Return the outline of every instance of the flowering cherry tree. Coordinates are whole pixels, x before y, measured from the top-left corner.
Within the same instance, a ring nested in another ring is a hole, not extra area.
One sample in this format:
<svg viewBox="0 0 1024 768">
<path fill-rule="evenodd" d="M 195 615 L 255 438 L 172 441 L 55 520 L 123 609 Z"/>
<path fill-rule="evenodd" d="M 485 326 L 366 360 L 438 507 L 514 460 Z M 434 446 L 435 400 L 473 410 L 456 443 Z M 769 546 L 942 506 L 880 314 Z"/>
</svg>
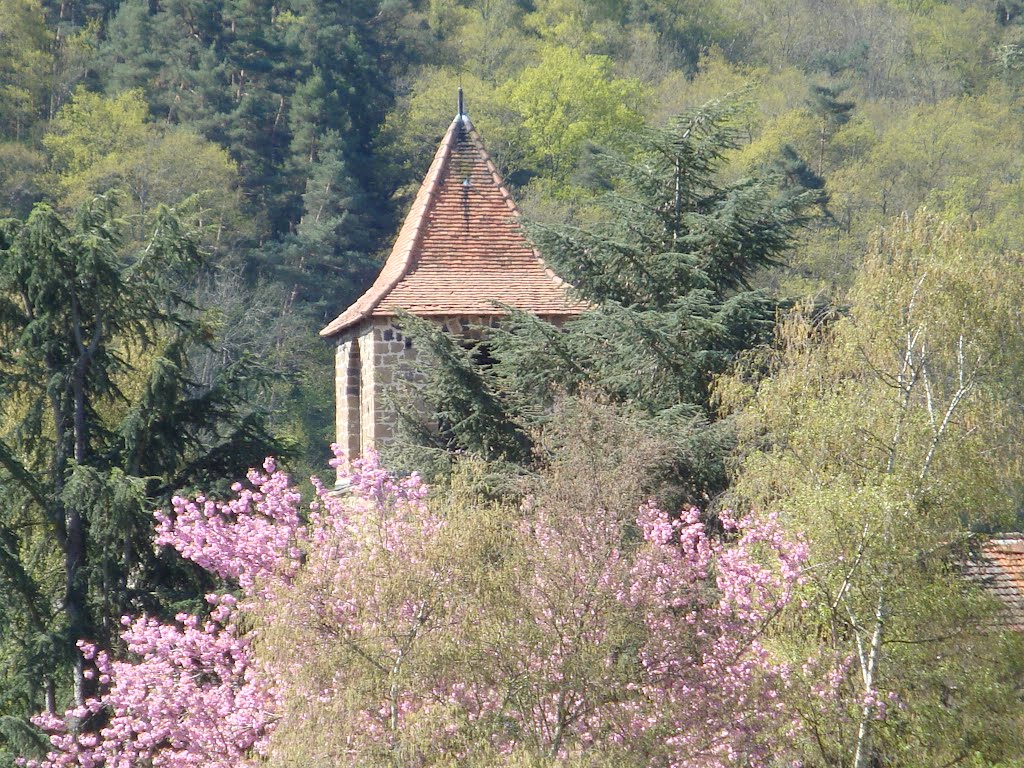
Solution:
<svg viewBox="0 0 1024 768">
<path fill-rule="evenodd" d="M 628 760 L 674 766 L 726 766 L 764 762 L 794 737 L 796 726 L 784 695 L 807 675 L 773 659 L 764 639 L 773 621 L 792 599 L 807 552 L 803 543 L 784 536 L 777 516 L 720 519 L 726 536 L 709 535 L 696 508 L 672 516 L 649 503 L 631 520 L 609 510 L 556 507 L 547 499 L 529 499 L 519 511 L 427 502 L 415 476 L 398 485 L 378 468 L 364 469 L 354 478 L 355 498 L 346 504 L 323 496 L 314 521 L 315 544 L 287 599 L 274 602 L 274 657 L 299 688 L 284 697 L 283 718 L 274 739 L 283 763 L 359 765 L 508 762 L 513 756 L 572 761 L 598 751 L 622 765 Z"/>
<path fill-rule="evenodd" d="M 125 768 L 148 764 L 171 767 L 239 768 L 252 752 L 262 752 L 276 713 L 279 691 L 253 661 L 252 637 L 239 632 L 239 616 L 274 583 L 285 583 L 294 576 L 306 531 L 299 518 L 300 498 L 286 478 L 269 459 L 262 470 L 248 473 L 249 486 L 235 485 L 236 498 L 223 504 L 201 496 L 193 500 L 173 498 L 173 513 L 157 512 L 157 544 L 173 546 L 185 557 L 240 588 L 242 603 L 231 593 L 206 595 L 212 610 L 206 618 L 181 612 L 171 624 L 149 617 L 122 617 L 122 637 L 132 658 L 118 661 L 90 643 L 78 642 L 83 655 L 95 665 L 87 674 L 96 676 L 103 692 L 61 718 L 43 713 L 33 721 L 49 733 L 53 749 L 44 761 L 24 760 L 26 767 L 63 768 L 67 766 Z"/>
<path fill-rule="evenodd" d="M 340 498 L 319 484 L 304 522 L 300 496 L 270 461 L 226 502 L 175 499 L 171 513 L 157 513 L 157 540 L 237 587 L 237 592 L 208 595 L 208 616 L 180 615 L 169 625 L 146 616 L 123 619 L 129 659 L 117 660 L 88 643 L 80 644 L 103 693 L 61 719 L 44 714 L 35 721 L 51 734 L 52 751 L 42 762 L 25 761 L 30 768 L 245 766 L 259 760 L 378 766 L 408 759 L 421 764 L 522 754 L 567 761 L 596 751 L 669 766 L 724 766 L 764 762 L 795 729 L 784 703 L 795 676 L 764 647 L 765 631 L 791 599 L 806 552 L 802 543 L 784 537 L 776 517 L 722 518 L 726 537 L 709 535 L 696 509 L 671 516 L 650 503 L 632 521 L 603 510 L 553 509 L 542 500 L 528 500 L 520 510 L 446 508 L 429 500 L 419 477 L 393 478 L 370 456 L 350 463 L 339 456 L 334 463 L 349 480 L 350 493 Z"/>
</svg>

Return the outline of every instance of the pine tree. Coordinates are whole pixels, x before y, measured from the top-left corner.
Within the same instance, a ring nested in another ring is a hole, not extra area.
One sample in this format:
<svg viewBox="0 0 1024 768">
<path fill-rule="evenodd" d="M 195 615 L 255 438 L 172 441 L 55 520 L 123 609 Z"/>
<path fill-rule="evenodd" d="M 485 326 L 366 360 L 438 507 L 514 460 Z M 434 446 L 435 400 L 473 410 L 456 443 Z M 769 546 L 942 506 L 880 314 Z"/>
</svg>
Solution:
<svg viewBox="0 0 1024 768">
<path fill-rule="evenodd" d="M 191 380 L 189 354 L 209 338 L 210 329 L 182 293 L 200 263 L 195 245 L 166 211 L 141 249 L 125 253 L 124 224 L 113 217 L 114 202 L 101 197 L 82 207 L 70 222 L 45 206 L 38 206 L 27 220 L 0 223 L 0 394 L 0 484 L 4 498 L 0 530 L 3 552 L 0 558 L 5 608 L 21 615 L 23 631 L 4 638 L 4 652 L 14 652 L 7 642 L 21 643 L 42 685 L 26 694 L 27 705 L 53 708 L 63 689 L 64 664 L 72 663 L 74 700 L 81 704 L 93 691 L 74 646 L 77 639 L 116 637 L 119 617 L 128 609 L 161 610 L 161 598 L 181 587 L 168 584 L 166 570 L 148 543 L 148 506 L 178 489 L 215 480 L 255 460 L 273 444 L 258 413 L 246 404 L 247 392 L 260 376 L 260 365 L 249 359 L 223 369 L 204 387 Z M 53 579 L 59 566 L 62 585 Z"/>
<path fill-rule="evenodd" d="M 811 87 L 811 95 L 807 103 L 820 122 L 819 151 L 817 174 L 819 176 L 823 173 L 825 148 L 829 139 L 838 128 L 850 121 L 850 114 L 857 104 L 853 102 L 840 100 L 844 87 L 815 86 Z"/>
</svg>

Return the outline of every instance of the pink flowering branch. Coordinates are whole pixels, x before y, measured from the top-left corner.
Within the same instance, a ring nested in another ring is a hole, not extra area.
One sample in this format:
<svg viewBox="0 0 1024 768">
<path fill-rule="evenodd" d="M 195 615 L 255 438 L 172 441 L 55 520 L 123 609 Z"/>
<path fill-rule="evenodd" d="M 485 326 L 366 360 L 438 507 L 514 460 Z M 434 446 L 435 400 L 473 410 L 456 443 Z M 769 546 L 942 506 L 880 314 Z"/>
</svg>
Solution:
<svg viewBox="0 0 1024 768">
<path fill-rule="evenodd" d="M 79 645 L 85 658 L 95 665 L 86 673 L 97 677 L 102 693 L 60 718 L 43 713 L 33 721 L 50 735 L 52 749 L 43 761 L 21 761 L 29 768 L 67 768 L 71 766 L 125 768 L 146 764 L 161 768 L 235 768 L 246 765 L 249 754 L 263 750 L 279 709 L 279 691 L 254 661 L 252 638 L 239 633 L 239 620 L 243 609 L 232 594 L 207 595 L 211 610 L 206 619 L 182 612 L 169 624 L 150 617 L 122 617 L 124 639 L 131 658 L 118 661 L 84 640 Z M 234 484 L 235 499 L 222 503 L 199 496 L 193 500 L 174 497 L 171 513 L 157 512 L 156 544 L 174 547 L 181 555 L 228 582 L 235 582 L 246 601 L 267 596 L 273 584 L 287 582 L 297 571 L 307 532 L 298 514 L 301 497 L 269 458 L 262 470 L 248 473 L 249 486 Z"/>
<path fill-rule="evenodd" d="M 227 502 L 213 501 L 201 495 L 192 500 L 176 496 L 172 500 L 172 513 L 157 511 L 156 545 L 173 547 L 185 558 L 223 579 L 235 581 L 246 596 L 256 594 L 258 583 L 264 591 L 274 579 L 292 577 L 298 566 L 306 533 L 299 514 L 301 496 L 283 472 L 277 472 L 273 459 L 266 459 L 262 472 L 251 469 L 247 475 L 250 487 L 236 482 L 231 488 L 238 496 Z"/>
<path fill-rule="evenodd" d="M 501 566 L 501 597 L 495 599 L 464 567 L 447 518 L 426 503 L 427 489 L 415 474 L 398 480 L 381 468 L 374 453 L 350 463 L 337 452 L 333 465 L 349 482 L 344 499 L 314 480 L 316 494 L 304 523 L 299 494 L 269 460 L 229 501 L 175 498 L 170 512 L 157 514 L 157 541 L 238 587 L 241 600 L 229 594 L 208 595 L 209 615 L 180 614 L 169 624 L 149 617 L 125 618 L 124 638 L 131 658 L 118 660 L 83 642 L 103 693 L 63 719 L 42 715 L 35 722 L 51 735 L 51 754 L 29 768 L 244 767 L 266 751 L 282 717 L 332 717 L 324 726 L 344 732 L 343 747 L 329 755 L 333 765 L 384 762 L 413 730 L 426 726 L 431 751 L 453 762 L 465 757 L 474 742 L 504 754 L 524 749 L 549 758 L 569 758 L 593 750 L 628 750 L 669 767 L 712 768 L 769 762 L 798 728 L 786 702 L 795 685 L 813 681 L 815 695 L 825 701 L 842 682 L 844 669 L 818 684 L 814 659 L 795 673 L 774 658 L 764 643 L 765 630 L 792 599 L 807 553 L 804 544 L 786 537 L 776 516 L 723 518 L 728 541 L 709 535 L 696 508 L 672 517 L 649 503 L 628 526 L 605 510 L 548 509 L 528 504 L 508 526 L 509 544 L 520 554 Z M 289 628 L 255 639 L 239 627 L 260 624 Z M 330 653 L 329 678 L 314 661 Z M 84 721 L 93 727 L 70 731 L 67 724 Z M 312 702 L 294 713 L 286 703 Z M 260 659 L 279 660 L 272 673 Z"/>
<path fill-rule="evenodd" d="M 67 714 L 78 719 L 94 717 L 105 723 L 98 731 L 69 732 L 65 721 L 45 714 L 34 719 L 37 725 L 50 732 L 53 749 L 41 765 L 57 768 L 67 766 L 125 768 L 141 765 L 185 767 L 237 768 L 251 749 L 260 749 L 273 718 L 275 698 L 264 679 L 254 673 L 249 641 L 236 635 L 236 604 L 231 595 L 208 595 L 214 608 L 210 619 L 201 623 L 195 616 L 179 613 L 174 624 L 164 624 L 152 618 L 123 619 L 126 629 L 122 635 L 136 661 L 116 661 L 86 642 L 78 643 L 85 657 L 95 663 L 92 671 L 106 692 Z"/>
</svg>

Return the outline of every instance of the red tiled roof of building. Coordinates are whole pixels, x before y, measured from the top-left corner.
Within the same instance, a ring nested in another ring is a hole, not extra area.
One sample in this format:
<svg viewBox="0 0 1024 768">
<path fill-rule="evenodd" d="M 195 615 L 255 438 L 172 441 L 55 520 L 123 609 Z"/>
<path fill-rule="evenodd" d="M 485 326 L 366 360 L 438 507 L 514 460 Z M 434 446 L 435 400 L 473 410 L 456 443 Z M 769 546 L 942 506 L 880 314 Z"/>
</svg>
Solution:
<svg viewBox="0 0 1024 768">
<path fill-rule="evenodd" d="M 418 316 L 489 315 L 504 314 L 496 302 L 544 316 L 577 315 L 586 307 L 567 296 L 567 285 L 548 269 L 521 229 L 518 210 L 468 117 L 459 114 L 451 124 L 435 156 L 389 256 L 373 285 L 350 307 L 319 333 L 331 337 L 370 316 L 391 316 L 402 310 Z"/>
<path fill-rule="evenodd" d="M 1005 533 L 998 534 L 982 544 L 979 557 L 968 564 L 966 571 L 969 578 L 977 582 L 998 599 L 1003 606 L 993 622 L 997 627 L 1024 631 L 1024 533 Z"/>
</svg>

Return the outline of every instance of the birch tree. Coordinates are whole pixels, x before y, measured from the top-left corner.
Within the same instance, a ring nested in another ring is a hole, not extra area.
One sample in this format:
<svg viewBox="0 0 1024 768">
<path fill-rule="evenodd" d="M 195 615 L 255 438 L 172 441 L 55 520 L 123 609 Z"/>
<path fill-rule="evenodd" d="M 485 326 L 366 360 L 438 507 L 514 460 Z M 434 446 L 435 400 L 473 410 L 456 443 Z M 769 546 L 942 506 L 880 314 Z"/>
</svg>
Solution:
<svg viewBox="0 0 1024 768">
<path fill-rule="evenodd" d="M 742 445 L 751 446 L 740 459 L 735 495 L 761 507 L 784 509 L 791 526 L 808 532 L 812 545 L 808 606 L 800 631 L 814 643 L 824 640 L 850 661 L 847 717 L 813 724 L 819 755 L 832 765 L 900 764 L 910 758 L 930 764 L 955 763 L 976 752 L 992 760 L 1004 759 L 1022 746 L 1004 743 L 990 718 L 1011 712 L 1012 690 L 994 671 L 1007 661 L 992 649 L 1003 640 L 985 630 L 985 599 L 969 590 L 954 569 L 975 529 L 1010 524 L 1021 493 L 1011 467 L 1019 453 L 1016 381 L 1024 332 L 1019 317 L 1021 267 L 1017 255 L 979 253 L 956 227 L 923 213 L 897 222 L 879 233 L 848 297 L 848 306 L 827 312 L 803 310 L 782 325 L 776 350 L 757 362 L 771 376 L 758 383 L 738 376 L 722 383 L 722 397 L 747 397 Z"/>
</svg>

